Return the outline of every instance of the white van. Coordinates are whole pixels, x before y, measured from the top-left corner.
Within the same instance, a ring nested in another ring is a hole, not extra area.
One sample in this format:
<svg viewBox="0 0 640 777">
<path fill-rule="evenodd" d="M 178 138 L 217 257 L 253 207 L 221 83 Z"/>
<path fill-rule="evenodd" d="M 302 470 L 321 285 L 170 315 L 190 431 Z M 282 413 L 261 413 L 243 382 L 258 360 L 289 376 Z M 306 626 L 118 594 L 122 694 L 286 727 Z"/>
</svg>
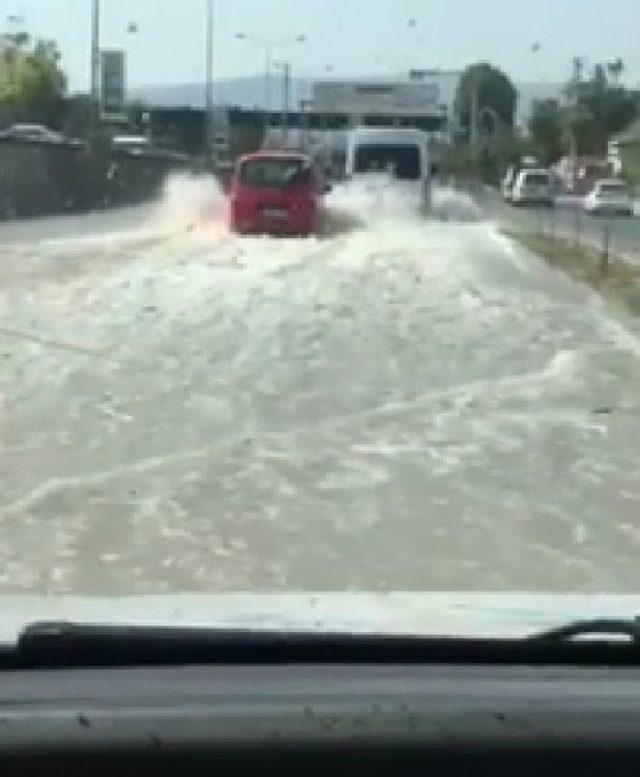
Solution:
<svg viewBox="0 0 640 777">
<path fill-rule="evenodd" d="M 429 139 L 427 134 L 419 130 L 407 128 L 356 128 L 349 133 L 347 148 L 346 169 L 347 177 L 355 180 L 377 175 L 391 178 L 396 186 L 410 196 L 423 211 L 429 209 L 431 202 L 431 187 Z"/>
</svg>

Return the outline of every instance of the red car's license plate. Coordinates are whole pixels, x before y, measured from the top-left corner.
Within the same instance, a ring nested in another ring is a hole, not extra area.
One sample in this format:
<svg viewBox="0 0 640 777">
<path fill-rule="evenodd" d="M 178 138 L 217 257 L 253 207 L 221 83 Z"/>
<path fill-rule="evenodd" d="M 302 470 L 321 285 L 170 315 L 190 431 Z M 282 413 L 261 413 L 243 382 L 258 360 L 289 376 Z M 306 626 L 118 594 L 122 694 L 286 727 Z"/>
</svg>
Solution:
<svg viewBox="0 0 640 777">
<path fill-rule="evenodd" d="M 287 219 L 289 214 L 287 209 L 277 208 L 264 208 L 262 211 L 262 215 L 266 218 L 283 220 L 282 219 Z"/>
</svg>

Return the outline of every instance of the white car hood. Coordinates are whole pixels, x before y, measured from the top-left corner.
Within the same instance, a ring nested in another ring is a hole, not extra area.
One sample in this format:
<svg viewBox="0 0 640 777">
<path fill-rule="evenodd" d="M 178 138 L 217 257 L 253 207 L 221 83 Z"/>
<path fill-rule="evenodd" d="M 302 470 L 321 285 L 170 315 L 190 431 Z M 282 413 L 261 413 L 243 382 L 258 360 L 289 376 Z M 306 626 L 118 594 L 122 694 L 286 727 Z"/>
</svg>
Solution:
<svg viewBox="0 0 640 777">
<path fill-rule="evenodd" d="M 523 636 L 574 621 L 593 618 L 632 618 L 640 615 L 640 595 L 579 595 L 476 593 L 392 593 L 379 594 L 325 593 L 256 594 L 231 593 L 211 595 L 138 596 L 118 598 L 90 598 L 67 596 L 0 596 L 0 642 L 11 643 L 27 624 L 39 621 L 63 621 L 90 624 L 187 626 L 270 630 L 326 631 L 368 634 L 401 634 L 492 637 L 499 636 Z"/>
</svg>

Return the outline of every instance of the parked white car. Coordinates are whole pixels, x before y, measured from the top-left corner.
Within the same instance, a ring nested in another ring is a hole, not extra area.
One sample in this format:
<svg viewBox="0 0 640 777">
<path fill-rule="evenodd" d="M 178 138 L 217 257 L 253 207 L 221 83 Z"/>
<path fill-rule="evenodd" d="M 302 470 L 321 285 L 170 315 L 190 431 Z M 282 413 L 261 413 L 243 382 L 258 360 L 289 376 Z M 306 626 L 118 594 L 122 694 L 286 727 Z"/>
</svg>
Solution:
<svg viewBox="0 0 640 777">
<path fill-rule="evenodd" d="M 120 151 L 133 156 L 139 156 L 151 150 L 152 145 L 150 138 L 144 135 L 115 135 L 111 141 L 112 150 Z"/>
<path fill-rule="evenodd" d="M 43 125 L 35 124 L 14 124 L 0 132 L 0 139 L 53 144 L 61 144 L 65 140 L 63 135 L 48 128 Z"/>
<path fill-rule="evenodd" d="M 617 179 L 604 179 L 597 182 L 592 190 L 584 199 L 584 210 L 592 215 L 605 214 L 630 216 L 634 215 L 633 201 L 628 187 L 625 182 Z"/>
<path fill-rule="evenodd" d="M 511 200 L 514 205 L 544 205 L 550 207 L 554 205 L 554 191 L 553 180 L 550 172 L 545 169 L 527 169 L 521 171 L 518 176 L 512 189 Z"/>
</svg>

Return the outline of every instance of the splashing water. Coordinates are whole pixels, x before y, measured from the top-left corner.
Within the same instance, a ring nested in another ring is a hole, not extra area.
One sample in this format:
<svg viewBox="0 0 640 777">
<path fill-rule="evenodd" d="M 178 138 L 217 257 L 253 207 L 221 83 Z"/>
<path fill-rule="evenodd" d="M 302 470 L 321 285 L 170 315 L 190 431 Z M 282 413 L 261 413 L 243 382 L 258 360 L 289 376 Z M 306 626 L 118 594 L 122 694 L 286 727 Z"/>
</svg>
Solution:
<svg viewBox="0 0 640 777">
<path fill-rule="evenodd" d="M 226 199 L 221 187 L 215 178 L 209 175 L 193 175 L 182 173 L 169 175 L 164 185 L 161 200 L 158 206 L 158 219 L 161 224 L 176 228 L 205 228 L 224 225 L 226 217 Z"/>
<path fill-rule="evenodd" d="M 449 186 L 435 186 L 433 190 L 432 201 L 433 215 L 437 218 L 447 221 L 470 222 L 477 221 L 482 218 L 482 212 L 480 208 L 469 195 L 461 192 Z"/>
</svg>

